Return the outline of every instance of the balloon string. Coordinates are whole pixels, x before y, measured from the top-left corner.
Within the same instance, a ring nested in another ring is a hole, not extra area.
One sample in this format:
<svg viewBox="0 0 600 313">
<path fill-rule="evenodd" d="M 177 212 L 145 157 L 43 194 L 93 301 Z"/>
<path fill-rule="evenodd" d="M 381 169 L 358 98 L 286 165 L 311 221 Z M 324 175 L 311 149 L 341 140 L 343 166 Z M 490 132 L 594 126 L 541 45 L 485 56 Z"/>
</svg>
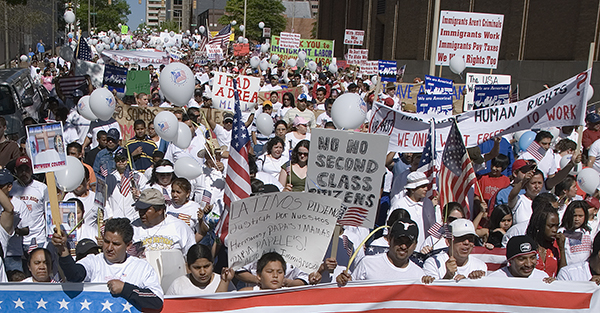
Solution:
<svg viewBox="0 0 600 313">
<path fill-rule="evenodd" d="M 349 261 L 348 265 L 347 270 L 349 270 L 351 265 L 355 258 L 359 250 L 366 244 L 367 240 L 371 237 L 378 231 L 384 228 L 388 228 L 390 226 L 384 225 L 377 228 L 370 233 L 360 244 L 355 250 L 355 251 Z"/>
</svg>

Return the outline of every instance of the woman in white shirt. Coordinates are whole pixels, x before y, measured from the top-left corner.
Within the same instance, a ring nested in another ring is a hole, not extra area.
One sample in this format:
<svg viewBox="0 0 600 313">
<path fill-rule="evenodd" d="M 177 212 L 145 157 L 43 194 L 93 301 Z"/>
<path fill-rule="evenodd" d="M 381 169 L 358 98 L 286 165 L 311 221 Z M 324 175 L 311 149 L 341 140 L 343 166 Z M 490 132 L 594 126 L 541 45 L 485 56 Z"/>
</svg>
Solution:
<svg viewBox="0 0 600 313">
<path fill-rule="evenodd" d="M 309 122 L 301 116 L 296 116 L 293 121 L 293 131 L 286 134 L 285 138 L 286 144 L 286 150 L 293 150 L 296 144 L 302 140 L 306 140 L 310 141 L 312 135 L 308 131 L 309 128 L 308 125 Z"/>
<path fill-rule="evenodd" d="M 279 175 L 281 171 L 281 166 L 289 160 L 289 156 L 284 151 L 285 144 L 283 140 L 278 137 L 274 137 L 269 140 L 266 146 L 268 152 L 257 159 L 257 166 L 259 172 L 264 172 L 273 176 L 277 180 L 279 180 Z"/>
</svg>

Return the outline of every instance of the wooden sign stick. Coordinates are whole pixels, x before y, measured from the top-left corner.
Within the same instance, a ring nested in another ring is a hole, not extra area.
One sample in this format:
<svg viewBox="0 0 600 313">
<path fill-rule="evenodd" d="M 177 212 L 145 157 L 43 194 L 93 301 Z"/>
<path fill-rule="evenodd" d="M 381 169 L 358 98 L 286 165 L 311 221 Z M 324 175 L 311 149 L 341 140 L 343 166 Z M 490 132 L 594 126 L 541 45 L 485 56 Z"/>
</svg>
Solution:
<svg viewBox="0 0 600 313">
<path fill-rule="evenodd" d="M 58 234 L 62 236 L 61 226 L 62 222 L 62 215 L 59 208 L 55 177 L 53 172 L 46 172 L 46 180 L 51 209 L 52 220 Z"/>
</svg>

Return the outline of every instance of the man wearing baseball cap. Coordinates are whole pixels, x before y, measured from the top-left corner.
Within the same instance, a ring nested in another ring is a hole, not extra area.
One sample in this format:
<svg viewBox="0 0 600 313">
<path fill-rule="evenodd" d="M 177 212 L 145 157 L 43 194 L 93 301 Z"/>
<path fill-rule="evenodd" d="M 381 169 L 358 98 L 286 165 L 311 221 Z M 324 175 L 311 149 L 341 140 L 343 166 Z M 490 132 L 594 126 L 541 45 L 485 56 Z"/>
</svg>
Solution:
<svg viewBox="0 0 600 313">
<path fill-rule="evenodd" d="M 99 175 L 104 178 L 114 171 L 116 167 L 114 160 L 114 155 L 119 149 L 123 149 L 119 145 L 120 135 L 119 131 L 115 128 L 110 128 L 107 133 L 107 141 L 106 148 L 102 150 L 97 154 L 93 167 L 94 171 L 97 176 Z"/>
<path fill-rule="evenodd" d="M 308 123 L 309 128 L 312 128 L 316 126 L 316 119 L 313 111 L 307 109 L 308 105 L 308 94 L 300 94 L 297 99 L 296 103 L 296 107 L 288 110 L 282 119 L 289 125 L 291 125 L 296 117 L 299 116 L 305 119 Z"/>
<path fill-rule="evenodd" d="M 423 269 L 426 274 L 432 276 L 437 279 L 453 279 L 457 281 L 465 278 L 476 279 L 481 278 L 486 275 L 487 266 L 484 262 L 476 258 L 470 256 L 472 250 L 477 237 L 473 223 L 467 219 L 457 219 L 450 223 L 452 238 L 446 238 L 448 250 L 439 253 L 427 259 L 424 264 Z"/>
<path fill-rule="evenodd" d="M 512 237 L 509 241 L 506 250 L 506 257 L 509 264 L 488 275 L 488 277 L 509 277 L 539 279 L 538 280 L 549 278 L 546 272 L 536 269 L 537 259 L 538 258 L 537 251 L 538 246 L 533 239 L 525 235 Z"/>
<path fill-rule="evenodd" d="M 365 256 L 358 264 L 351 275 L 346 271 L 342 272 L 336 279 L 338 285 L 342 286 L 346 285 L 348 281 L 353 280 L 419 280 L 425 283 L 430 283 L 435 279 L 430 276 L 426 276 L 422 269 L 409 259 L 416 247 L 419 230 L 417 224 L 412 220 L 405 218 L 397 221 L 393 224 L 388 234 L 389 248 L 388 252 L 374 255 Z"/>
</svg>

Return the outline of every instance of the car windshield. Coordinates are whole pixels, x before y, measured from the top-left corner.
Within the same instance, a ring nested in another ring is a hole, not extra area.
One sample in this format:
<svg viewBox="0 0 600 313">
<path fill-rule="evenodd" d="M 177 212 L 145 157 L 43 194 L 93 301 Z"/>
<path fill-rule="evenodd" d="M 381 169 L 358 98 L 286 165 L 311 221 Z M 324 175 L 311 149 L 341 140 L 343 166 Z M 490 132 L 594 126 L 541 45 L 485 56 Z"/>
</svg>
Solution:
<svg viewBox="0 0 600 313">
<path fill-rule="evenodd" d="M 9 89 L 9 87 L 2 85 L 0 85 L 0 115 L 12 114 L 16 112 L 16 107 L 13 98 Z"/>
</svg>

